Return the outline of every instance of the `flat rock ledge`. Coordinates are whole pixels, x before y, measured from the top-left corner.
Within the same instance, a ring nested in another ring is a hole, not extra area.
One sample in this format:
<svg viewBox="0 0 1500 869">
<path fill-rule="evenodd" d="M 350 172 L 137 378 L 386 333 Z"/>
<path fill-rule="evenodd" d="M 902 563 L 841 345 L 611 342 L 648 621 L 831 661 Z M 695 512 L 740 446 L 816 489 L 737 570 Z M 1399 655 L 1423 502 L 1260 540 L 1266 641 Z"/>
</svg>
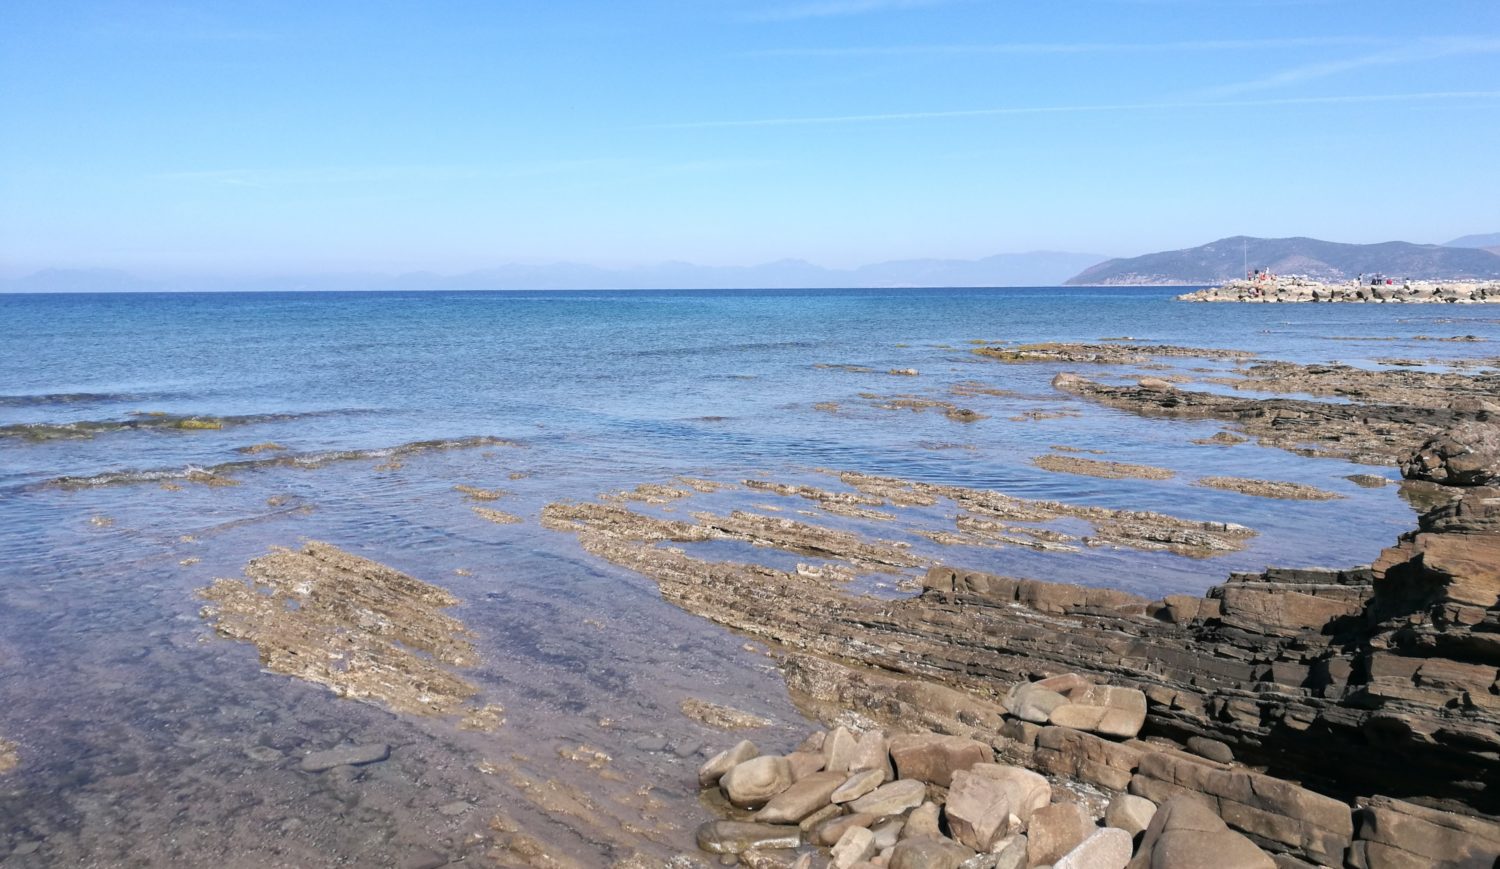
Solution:
<svg viewBox="0 0 1500 869">
<path fill-rule="evenodd" d="M 1500 302 L 1500 281 L 1394 281 L 1390 283 L 1356 280 L 1333 284 L 1300 277 L 1289 276 L 1254 280 L 1233 280 L 1218 286 L 1177 296 L 1178 300 L 1196 302 L 1290 303 L 1328 302 L 1339 303 L 1473 303 Z"/>
</svg>

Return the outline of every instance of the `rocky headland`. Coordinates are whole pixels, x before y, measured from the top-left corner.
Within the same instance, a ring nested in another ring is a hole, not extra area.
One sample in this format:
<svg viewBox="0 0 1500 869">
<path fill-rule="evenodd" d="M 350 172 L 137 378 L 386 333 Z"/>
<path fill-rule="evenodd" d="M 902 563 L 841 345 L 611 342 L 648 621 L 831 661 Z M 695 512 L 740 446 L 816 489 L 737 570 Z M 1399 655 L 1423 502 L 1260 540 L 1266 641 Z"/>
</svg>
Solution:
<svg viewBox="0 0 1500 869">
<path fill-rule="evenodd" d="M 1401 281 L 1387 284 L 1355 280 L 1339 283 L 1329 283 L 1300 276 L 1276 276 L 1271 278 L 1231 280 L 1217 286 L 1177 296 L 1179 300 L 1197 302 L 1240 302 L 1257 303 L 1330 302 L 1357 303 L 1471 303 L 1500 302 L 1500 281 Z"/>
</svg>

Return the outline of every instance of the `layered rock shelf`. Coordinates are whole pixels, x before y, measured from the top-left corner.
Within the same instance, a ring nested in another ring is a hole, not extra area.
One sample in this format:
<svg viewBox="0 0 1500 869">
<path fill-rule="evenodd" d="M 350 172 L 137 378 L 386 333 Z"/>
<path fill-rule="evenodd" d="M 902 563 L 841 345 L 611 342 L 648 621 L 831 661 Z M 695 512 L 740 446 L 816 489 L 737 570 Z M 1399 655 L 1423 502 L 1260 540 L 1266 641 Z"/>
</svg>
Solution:
<svg viewBox="0 0 1500 869">
<path fill-rule="evenodd" d="M 1154 601 L 1114 591 L 1015 579 L 940 566 L 928 570 L 920 598 L 895 602 L 854 601 L 762 567 L 635 562 L 674 602 L 774 643 L 795 696 L 825 719 L 856 722 L 855 730 L 816 734 L 787 756 L 764 755 L 746 741 L 708 761 L 699 782 L 721 793 L 722 819 L 704 824 L 698 840 L 709 851 L 740 854 L 749 865 L 788 865 L 810 847 L 829 848 L 828 865 L 841 867 L 1232 866 L 1333 867 L 1492 866 L 1500 855 L 1500 600 L 1500 461 L 1489 432 L 1469 427 L 1426 444 L 1405 467 L 1413 478 L 1469 481 L 1368 568 L 1279 570 L 1234 575 L 1201 598 L 1180 595 Z M 762 601 L 752 601 L 740 579 L 760 584 Z"/>
<path fill-rule="evenodd" d="M 705 525 L 671 524 L 611 508 L 550 507 L 553 527 L 575 530 L 588 550 L 654 578 L 669 601 L 765 641 L 780 658 L 792 695 L 812 714 L 869 732 L 883 729 L 978 741 L 989 753 L 973 761 L 1041 772 L 1086 809 L 1064 851 L 1002 865 L 1054 865 L 1110 826 L 1095 823 L 1122 794 L 1141 798 L 1215 842 L 1248 841 L 1242 865 L 1325 866 L 1491 865 L 1500 850 L 1500 636 L 1500 461 L 1488 423 L 1472 421 L 1420 445 L 1404 468 L 1407 476 L 1443 486 L 1451 497 L 1368 567 L 1235 574 L 1201 598 L 1179 594 L 1154 601 L 1113 590 L 1010 578 L 939 565 L 927 570 L 920 597 L 895 602 L 852 597 L 831 586 L 821 574 L 699 559 L 659 541 L 702 539 Z M 896 773 L 869 793 L 914 779 L 872 811 L 834 801 L 871 783 L 801 756 L 765 759 L 741 746 L 732 765 L 756 762 L 726 788 L 726 817 L 700 840 L 795 856 L 792 844 L 833 846 L 835 865 L 996 866 L 998 862 L 963 863 L 1031 827 L 1008 820 L 980 836 L 946 813 L 954 779 Z M 852 475 L 861 493 L 909 501 L 933 497 L 920 485 Z M 1160 840 L 1173 834 L 1165 827 L 1132 842 L 1132 866 L 1193 866 L 1156 855 Z M 833 836 L 801 823 L 815 814 L 825 824 L 847 815 L 870 815 L 870 835 Z M 930 833 L 934 804 L 946 842 L 923 844 L 919 863 L 899 835 L 910 823 Z M 769 817 L 745 818 L 744 810 L 769 805 L 784 790 L 790 793 Z M 802 538 L 802 548 L 863 550 L 850 540 L 831 548 Z M 1201 829 L 1212 815 L 1225 831 Z M 741 823 L 779 827 L 755 832 Z"/>
<path fill-rule="evenodd" d="M 1261 279 L 1232 280 L 1218 286 L 1177 296 L 1179 300 L 1197 302 L 1285 303 L 1308 302 L 1380 303 L 1473 303 L 1500 302 L 1500 281 L 1352 281 L 1341 283 L 1326 283 L 1303 277 L 1291 276 L 1275 276 Z"/>
<path fill-rule="evenodd" d="M 586 551 L 653 579 L 666 600 L 762 642 L 777 660 L 796 704 L 829 727 L 788 753 L 766 753 L 747 741 L 726 749 L 699 772 L 705 803 L 719 815 L 699 829 L 699 845 L 750 866 L 925 867 L 1335 867 L 1494 866 L 1500 855 L 1500 386 L 1495 377 L 1237 360 L 1236 376 L 1219 379 L 1240 389 L 1339 397 L 1339 402 L 1196 392 L 1151 376 L 1127 386 L 1063 372 L 1052 383 L 1060 393 L 1149 416 L 1220 420 L 1268 446 L 1403 469 L 1409 496 L 1427 503 L 1418 525 L 1368 565 L 1234 573 L 1203 596 L 1171 595 L 1155 600 L 1115 590 L 1004 576 L 937 563 L 905 543 L 746 513 L 692 513 L 692 521 L 651 516 L 618 503 L 549 505 L 542 525 L 576 534 Z M 747 489 L 804 500 L 828 512 L 904 523 L 910 508 L 957 507 L 953 530 L 914 532 L 937 542 L 995 540 L 1042 549 L 1108 545 L 1204 558 L 1238 547 L 1252 531 L 1227 524 L 1022 499 L 994 491 L 829 470 L 847 491 L 746 479 Z M 1207 355 L 1189 348 L 1048 345 L 978 354 L 1009 365 L 1054 362 L 1140 365 L 1160 355 Z M 833 561 L 794 569 L 705 558 L 715 541 L 737 541 Z M 901 573 L 923 569 L 918 596 L 896 600 L 853 595 L 842 584 L 855 572 Z M 1330 493 L 1280 481 L 1210 477 L 1203 483 L 1262 497 L 1325 497 Z M 1130 466 L 1046 459 L 1055 469 L 1124 477 Z M 1082 519 L 1094 527 L 1083 536 L 1048 523 Z M 1223 431 L 1203 444 L 1243 440 Z"/>
</svg>

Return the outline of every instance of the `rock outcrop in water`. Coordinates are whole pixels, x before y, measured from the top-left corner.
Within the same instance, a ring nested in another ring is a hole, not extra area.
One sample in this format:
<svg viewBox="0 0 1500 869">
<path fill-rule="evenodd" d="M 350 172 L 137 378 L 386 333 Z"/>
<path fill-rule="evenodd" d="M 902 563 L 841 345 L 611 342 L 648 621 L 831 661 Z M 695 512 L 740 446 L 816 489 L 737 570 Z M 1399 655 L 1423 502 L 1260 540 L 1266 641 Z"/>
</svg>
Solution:
<svg viewBox="0 0 1500 869">
<path fill-rule="evenodd" d="M 1173 388 L 1104 384 L 1069 373 L 1061 373 L 1052 380 L 1055 389 L 1145 416 L 1185 419 L 1213 419 L 1231 422 L 1261 443 L 1309 456 L 1332 457 L 1367 464 L 1395 465 L 1429 439 L 1463 421 L 1488 419 L 1491 412 L 1489 400 L 1454 401 L 1450 406 L 1436 407 L 1395 403 L 1336 403 L 1287 398 L 1254 399 Z"/>
<path fill-rule="evenodd" d="M 251 561 L 245 568 L 246 580 L 220 579 L 200 593 L 208 602 L 201 615 L 223 636 L 255 644 L 266 669 L 327 686 L 340 696 L 369 701 L 403 712 L 428 715 L 468 712 L 467 724 L 479 728 L 499 722 L 497 707 L 462 708 L 479 690 L 454 671 L 477 664 L 477 655 L 462 623 L 441 611 L 460 602 L 446 591 L 378 563 L 351 554 L 326 543 L 310 542 L 300 551 L 280 549 Z"/>
</svg>

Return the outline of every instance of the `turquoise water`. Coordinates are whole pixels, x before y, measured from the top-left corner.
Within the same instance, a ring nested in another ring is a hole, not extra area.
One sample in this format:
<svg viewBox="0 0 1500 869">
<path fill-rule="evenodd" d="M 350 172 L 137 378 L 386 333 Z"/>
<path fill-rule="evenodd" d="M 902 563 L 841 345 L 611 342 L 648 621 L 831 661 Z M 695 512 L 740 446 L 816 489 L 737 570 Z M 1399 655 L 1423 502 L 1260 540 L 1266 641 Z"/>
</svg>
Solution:
<svg viewBox="0 0 1500 869">
<path fill-rule="evenodd" d="M 1487 306 L 1254 306 L 1178 304 L 1162 289 L 939 290 L 0 296 L 0 738 L 18 742 L 21 767 L 0 779 L 0 855 L 23 865 L 378 864 L 417 848 L 467 856 L 494 809 L 549 824 L 506 777 L 473 772 L 477 758 L 527 756 L 529 774 L 563 780 L 573 774 L 556 750 L 585 743 L 603 748 L 628 778 L 665 782 L 663 814 L 685 817 L 662 847 L 690 844 L 694 751 L 726 739 L 676 711 L 683 697 L 706 697 L 771 717 L 768 745 L 806 728 L 773 670 L 741 640 L 659 601 L 650 582 L 585 555 L 572 538 L 538 526 L 540 507 L 686 474 L 729 482 L 755 477 L 838 487 L 822 468 L 999 489 L 1009 494 L 1236 522 L 1260 532 L 1246 550 L 1207 560 L 1107 548 L 1065 553 L 941 546 L 902 530 L 825 517 L 809 520 L 908 541 L 922 557 L 1017 575 L 1121 587 L 1145 594 L 1200 592 L 1236 569 L 1367 562 L 1415 519 L 1394 488 L 1359 489 L 1345 475 L 1394 472 L 1245 445 L 1226 448 L 1191 444 L 1221 429 L 1216 423 L 1148 420 L 1061 397 L 1048 384 L 1061 369 L 1109 378 L 1168 371 L 990 363 L 971 354 L 971 339 L 1026 341 L 1120 339 L 1251 350 L 1273 358 L 1372 365 L 1387 357 L 1452 360 L 1496 355 L 1500 318 Z M 253 649 L 212 637 L 199 622 L 196 590 L 272 547 L 307 539 L 325 539 L 454 590 L 485 662 L 474 676 L 507 708 L 507 726 L 484 737 L 334 699 L 324 690 L 259 671 Z M 331 783 L 296 770 L 299 753 L 373 735 L 402 749 L 356 782 Z M 1104 452 L 1101 458 L 1173 468 L 1174 480 L 1108 480 L 1045 472 L 1029 462 L 1055 444 Z M 1345 497 L 1335 502 L 1269 501 L 1190 485 L 1208 474 L 1309 482 Z M 972 423 L 878 406 L 868 395 L 949 399 L 988 417 Z M 769 494 L 735 491 L 697 497 L 684 511 L 799 507 Z M 455 483 L 507 490 L 494 506 L 524 519 L 498 526 L 473 516 Z M 1228 360 L 1168 359 L 1174 371 L 1198 379 L 1231 367 Z M 586 864 L 620 849 L 581 835 L 571 846 Z M 194 470 L 226 465 L 237 486 L 192 483 Z M 1009 393 L 952 398 L 949 387 L 972 380 Z M 899 595 L 890 576 L 857 583 L 858 592 Z M 224 420 L 223 428 L 180 429 L 177 419 Z M 458 798 L 476 807 L 454 818 L 435 810 Z M 458 441 L 451 449 L 399 451 L 403 444 Z M 1477 344 L 1416 339 L 1475 334 Z M 245 453 L 269 441 L 284 450 Z"/>
</svg>

